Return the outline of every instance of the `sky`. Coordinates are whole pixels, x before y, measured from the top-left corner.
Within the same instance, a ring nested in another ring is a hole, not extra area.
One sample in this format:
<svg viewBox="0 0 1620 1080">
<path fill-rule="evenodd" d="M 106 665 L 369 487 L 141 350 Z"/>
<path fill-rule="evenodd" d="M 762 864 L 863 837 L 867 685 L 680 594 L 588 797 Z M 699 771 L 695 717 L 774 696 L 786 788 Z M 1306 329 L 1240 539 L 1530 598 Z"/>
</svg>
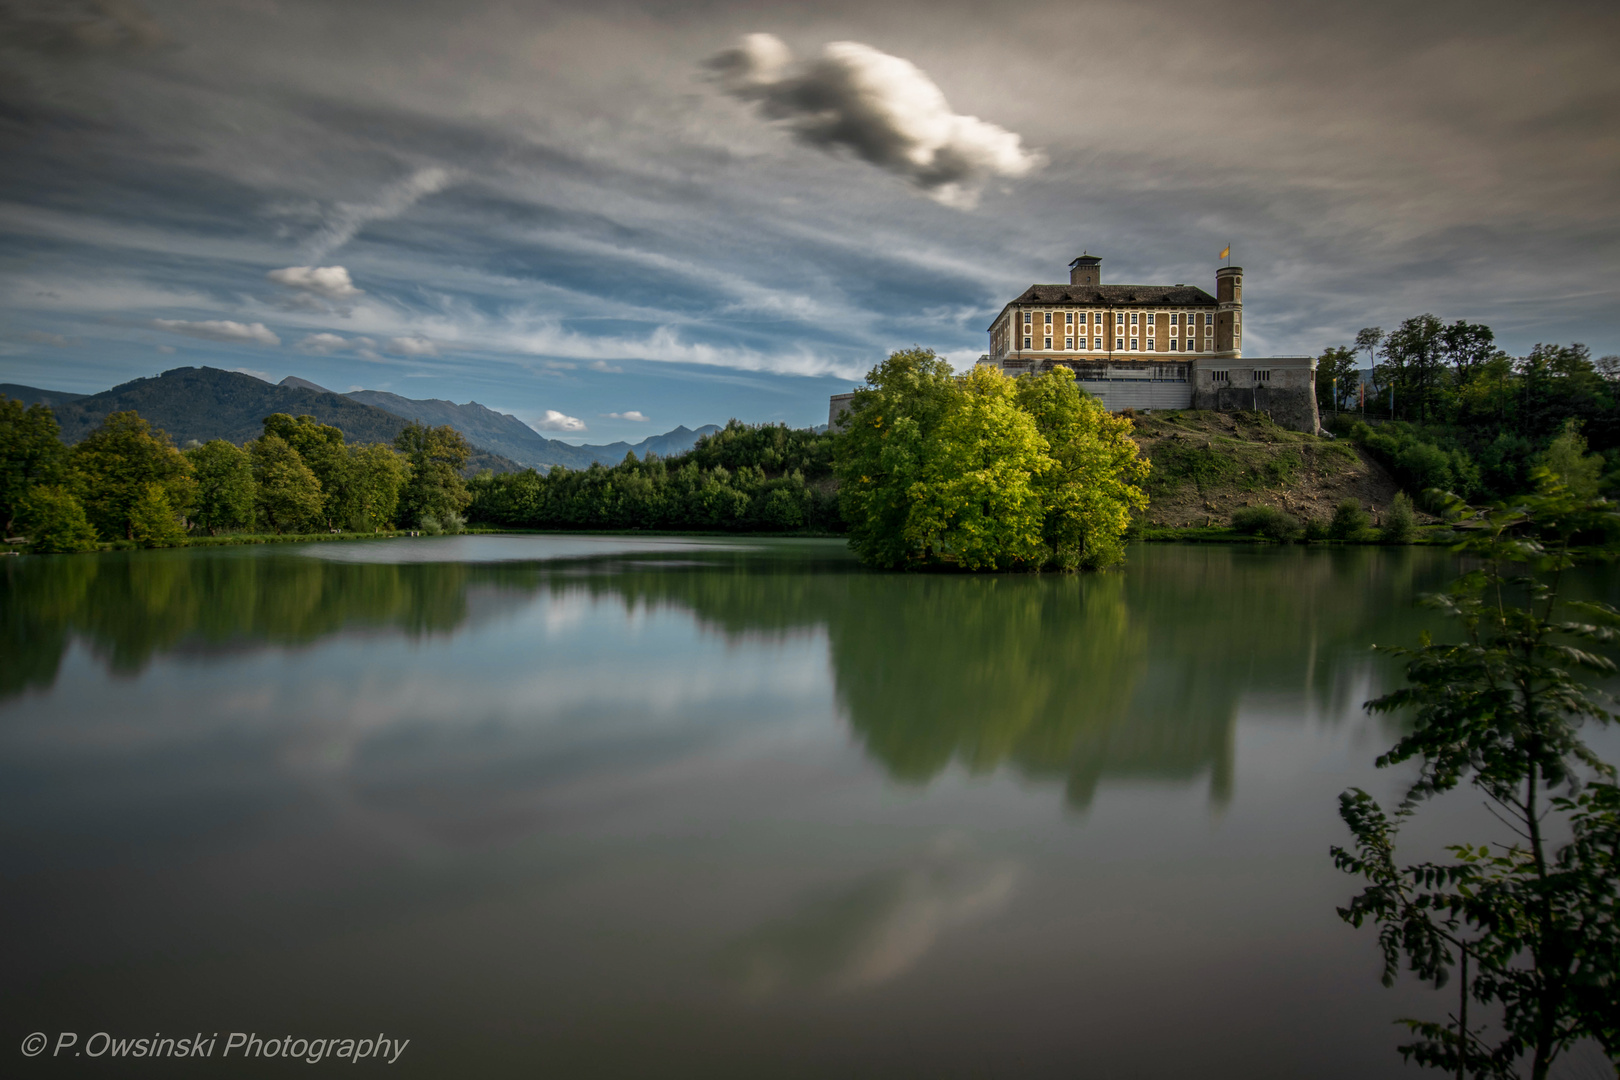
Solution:
<svg viewBox="0 0 1620 1080">
<path fill-rule="evenodd" d="M 208 365 L 323 385 L 483 403 L 570 442 L 608 442 L 729 419 L 809 425 L 892 349 L 931 346 L 962 368 L 986 350 L 989 320 L 1030 283 L 1067 281 L 1067 262 L 1084 251 L 1103 258 L 1104 282 L 1212 285 L 1223 246 L 1245 270 L 1246 354 L 1311 354 L 1422 312 L 1489 323 L 1515 355 L 1540 342 L 1586 342 L 1597 356 L 1620 351 L 1620 5 L 1597 3 L 1043 2 L 485 2 L 481 0 L 0 0 L 0 381 L 88 393 L 175 367 Z"/>
</svg>

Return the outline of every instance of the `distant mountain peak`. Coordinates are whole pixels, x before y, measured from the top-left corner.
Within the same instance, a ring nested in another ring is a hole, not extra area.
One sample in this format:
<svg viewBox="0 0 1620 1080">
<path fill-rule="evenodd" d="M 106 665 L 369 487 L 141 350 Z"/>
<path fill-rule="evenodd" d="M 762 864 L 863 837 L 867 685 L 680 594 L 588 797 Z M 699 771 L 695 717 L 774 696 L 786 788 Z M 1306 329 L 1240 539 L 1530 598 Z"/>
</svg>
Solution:
<svg viewBox="0 0 1620 1080">
<path fill-rule="evenodd" d="M 289 388 L 298 389 L 304 389 L 322 393 L 333 393 L 329 389 L 302 378 L 290 375 L 281 380 L 278 385 Z"/>
</svg>

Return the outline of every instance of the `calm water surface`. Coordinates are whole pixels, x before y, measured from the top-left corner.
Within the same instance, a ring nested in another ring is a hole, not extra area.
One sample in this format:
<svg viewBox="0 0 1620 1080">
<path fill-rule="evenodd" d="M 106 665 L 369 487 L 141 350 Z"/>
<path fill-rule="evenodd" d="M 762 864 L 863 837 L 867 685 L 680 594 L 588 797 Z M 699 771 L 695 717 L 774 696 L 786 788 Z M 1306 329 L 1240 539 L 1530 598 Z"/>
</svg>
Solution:
<svg viewBox="0 0 1620 1080">
<path fill-rule="evenodd" d="M 138 1062 L 22 1059 L 14 1048 L 27 1033 L 376 1035 L 412 1041 L 390 1074 L 430 1076 L 1358 1077 L 1401 1074 L 1392 1017 L 1444 1008 L 1420 987 L 1380 988 L 1373 937 L 1336 919 L 1354 884 L 1331 869 L 1326 849 L 1343 838 L 1335 795 L 1352 784 L 1389 798 L 1405 777 L 1370 767 L 1396 733 L 1360 709 L 1392 676 L 1369 643 L 1411 643 L 1431 618 L 1411 605 L 1453 572 L 1445 552 L 1142 546 L 1122 573 L 1067 578 L 903 576 L 861 572 L 839 542 L 473 537 L 0 560 L 0 861 L 6 960 L 0 971 L 8 1075 L 135 1075 Z M 1493 835 L 1464 798 L 1434 806 L 1411 837 L 1416 845 Z M 268 1061 L 246 1070 L 217 1061 L 150 1065 L 145 1075 L 284 1074 L 358 1067 Z M 1614 599 L 1614 577 L 1585 577 L 1579 587 Z"/>
</svg>

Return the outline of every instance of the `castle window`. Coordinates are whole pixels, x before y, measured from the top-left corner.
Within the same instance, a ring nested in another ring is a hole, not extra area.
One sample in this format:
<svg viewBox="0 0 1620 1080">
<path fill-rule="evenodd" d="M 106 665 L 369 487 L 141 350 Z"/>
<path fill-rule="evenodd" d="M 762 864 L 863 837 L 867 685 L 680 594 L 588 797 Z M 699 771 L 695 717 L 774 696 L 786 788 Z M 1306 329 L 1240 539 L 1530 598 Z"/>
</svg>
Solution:
<svg viewBox="0 0 1620 1080">
<path fill-rule="evenodd" d="M 1093 350 L 1103 350 L 1103 339 L 1099 337 L 1094 339 Z"/>
<path fill-rule="evenodd" d="M 1124 339 L 1116 337 L 1114 349 L 1118 351 L 1124 351 Z"/>
<path fill-rule="evenodd" d="M 1115 317 L 1116 326 L 1123 326 L 1125 321 L 1125 314 L 1122 312 L 1116 312 Z"/>
<path fill-rule="evenodd" d="M 1073 351 L 1074 346 L 1074 339 L 1071 337 L 1065 337 L 1065 350 Z"/>
<path fill-rule="evenodd" d="M 1169 317 L 1169 325 L 1173 327 L 1178 325 L 1179 316 L 1178 313 L 1171 313 Z"/>
<path fill-rule="evenodd" d="M 1253 370 L 1252 375 L 1253 381 L 1257 383 L 1264 382 L 1269 382 L 1271 377 L 1271 370 Z"/>
<path fill-rule="evenodd" d="M 1032 338 L 1026 335 L 1023 340 L 1023 348 L 1028 349 L 1032 347 Z"/>
<path fill-rule="evenodd" d="M 1065 324 L 1073 326 L 1074 321 L 1074 312 L 1065 312 Z"/>
<path fill-rule="evenodd" d="M 1170 338 L 1168 344 L 1169 351 L 1178 351 L 1178 343 L 1175 338 Z"/>
<path fill-rule="evenodd" d="M 1134 326 L 1138 324 L 1138 314 L 1133 311 L 1130 315 L 1130 324 Z"/>
<path fill-rule="evenodd" d="M 1045 325 L 1052 325 L 1052 313 L 1047 311 L 1044 315 L 1044 321 Z"/>
<path fill-rule="evenodd" d="M 1146 342 L 1146 351 L 1155 351 L 1155 341 L 1150 338 Z"/>
<path fill-rule="evenodd" d="M 1202 314 L 1203 324 L 1207 327 L 1213 325 L 1213 315 L 1207 313 Z"/>
<path fill-rule="evenodd" d="M 1053 340 L 1050 336 L 1044 337 L 1044 348 L 1049 351 L 1052 347 L 1052 340 Z"/>
<path fill-rule="evenodd" d="M 1138 339 L 1134 337 L 1130 339 L 1130 351 L 1138 351 Z"/>
<path fill-rule="evenodd" d="M 1229 371 L 1222 370 L 1212 371 L 1212 381 L 1218 383 L 1230 381 Z"/>
<path fill-rule="evenodd" d="M 1023 317 L 1024 325 L 1026 326 L 1030 326 L 1032 322 L 1032 313 L 1025 312 Z"/>
</svg>

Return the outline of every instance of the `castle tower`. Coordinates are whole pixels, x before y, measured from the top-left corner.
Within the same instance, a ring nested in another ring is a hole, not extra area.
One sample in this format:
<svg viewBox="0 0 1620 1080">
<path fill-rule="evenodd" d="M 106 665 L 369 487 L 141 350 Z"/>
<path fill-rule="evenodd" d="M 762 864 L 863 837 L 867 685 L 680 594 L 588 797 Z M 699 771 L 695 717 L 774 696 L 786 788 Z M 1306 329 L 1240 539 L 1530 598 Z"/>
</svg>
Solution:
<svg viewBox="0 0 1620 1080">
<path fill-rule="evenodd" d="M 1100 268 L 1101 258 L 1084 255 L 1070 262 L 1071 276 L 1070 284 L 1078 286 L 1099 286 L 1101 282 Z"/>
<path fill-rule="evenodd" d="M 1216 282 L 1217 313 L 1216 318 L 1215 351 L 1216 357 L 1236 359 L 1241 358 L 1242 338 L 1242 268 L 1229 266 L 1217 269 Z"/>
</svg>

